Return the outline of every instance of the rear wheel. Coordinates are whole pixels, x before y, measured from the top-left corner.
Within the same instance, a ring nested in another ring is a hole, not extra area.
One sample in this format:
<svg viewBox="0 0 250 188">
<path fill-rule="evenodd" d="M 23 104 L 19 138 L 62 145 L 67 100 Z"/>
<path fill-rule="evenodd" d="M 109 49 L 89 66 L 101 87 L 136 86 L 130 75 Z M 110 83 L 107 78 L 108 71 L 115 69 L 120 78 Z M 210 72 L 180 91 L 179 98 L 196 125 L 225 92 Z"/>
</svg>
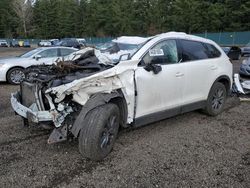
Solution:
<svg viewBox="0 0 250 188">
<path fill-rule="evenodd" d="M 7 81 L 11 84 L 20 84 L 21 80 L 22 82 L 23 80 L 25 77 L 25 76 L 24 72 L 22 68 L 17 68 L 19 67 L 15 68 L 14 68 L 8 71 L 7 76 Z"/>
<path fill-rule="evenodd" d="M 119 125 L 119 119 L 120 117 L 119 112 L 119 108 L 114 104 L 109 103 L 105 105 L 98 107 L 89 112 L 85 118 L 82 122 L 83 125 L 79 137 L 79 151 L 83 156 L 92 160 L 97 161 L 104 159 L 111 151 L 115 142 L 118 133 Z"/>
<path fill-rule="evenodd" d="M 205 111 L 208 115 L 215 116 L 219 114 L 223 111 L 225 104 L 227 95 L 226 88 L 222 83 L 218 82 L 216 82 L 212 87 L 211 89 L 208 97 L 206 106 Z"/>
</svg>

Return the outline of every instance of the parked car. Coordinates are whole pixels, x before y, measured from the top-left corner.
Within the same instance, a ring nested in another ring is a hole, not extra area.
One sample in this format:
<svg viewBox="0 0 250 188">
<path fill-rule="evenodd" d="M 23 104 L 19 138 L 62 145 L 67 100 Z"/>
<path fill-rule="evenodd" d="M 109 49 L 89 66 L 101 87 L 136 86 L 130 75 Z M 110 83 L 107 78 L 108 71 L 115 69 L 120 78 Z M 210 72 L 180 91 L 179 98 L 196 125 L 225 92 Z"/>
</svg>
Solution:
<svg viewBox="0 0 250 188">
<path fill-rule="evenodd" d="M 23 79 L 25 75 L 24 74 L 24 69 L 28 67 L 33 65 L 44 64 L 53 64 L 58 57 L 63 57 L 68 55 L 78 50 L 73 48 L 59 47 L 51 48 L 47 48 L 43 47 L 45 48 L 38 48 L 28 52 L 18 57 L 6 58 L 4 60 L 4 58 L 0 60 L 0 81 L 7 81 L 12 84 L 19 84 Z"/>
<path fill-rule="evenodd" d="M 240 60 L 241 58 L 241 53 L 242 53 L 240 48 L 236 46 L 231 46 L 233 47 L 222 47 L 222 48 L 229 58 L 233 60 Z"/>
<path fill-rule="evenodd" d="M 79 138 L 79 150 L 83 156 L 92 160 L 102 160 L 111 152 L 118 134 L 119 127 L 138 127 L 176 115 L 202 108 L 208 115 L 215 116 L 223 111 L 227 96 L 232 88 L 232 65 L 229 59 L 222 49 L 217 44 L 210 40 L 182 33 L 170 32 L 146 39 L 144 43 L 131 53 L 121 55 L 119 62 L 114 62 L 98 50 L 87 48 L 77 52 L 69 63 L 62 62 L 56 66 L 34 66 L 29 69 L 29 75 L 21 85 L 21 92 L 13 93 L 11 99 L 12 107 L 16 113 L 23 117 L 26 125 L 28 120 L 45 125 L 48 121 L 53 129 L 47 143 L 54 143 L 64 141 L 71 137 Z"/>
<path fill-rule="evenodd" d="M 81 49 L 81 46 L 78 41 L 74 38 L 66 38 L 62 39 L 59 43 L 58 42 L 56 46 L 60 46 L 71 47 L 79 49 Z"/>
<path fill-rule="evenodd" d="M 38 44 L 39 47 L 48 47 L 52 46 L 52 45 L 51 41 L 47 40 L 41 40 Z"/>
<path fill-rule="evenodd" d="M 8 42 L 5 40 L 0 40 L 0 47 L 8 47 Z"/>
<path fill-rule="evenodd" d="M 52 46 L 56 46 L 60 41 L 59 39 L 51 39 L 50 41 Z"/>
<path fill-rule="evenodd" d="M 23 46 L 24 47 L 30 48 L 31 46 L 29 41 L 24 41 Z"/>
<path fill-rule="evenodd" d="M 10 42 L 10 47 L 19 47 L 19 45 L 18 41 L 14 40 Z"/>
<path fill-rule="evenodd" d="M 24 41 L 23 40 L 19 40 L 18 43 L 19 47 L 23 47 L 24 45 Z"/>
<path fill-rule="evenodd" d="M 250 76 L 250 57 L 244 60 L 243 61 L 240 67 L 239 75 L 240 74 L 242 76 Z"/>
<path fill-rule="evenodd" d="M 101 45 L 97 45 L 96 48 L 113 60 L 113 61 L 118 62 L 121 55 L 126 54 L 132 54 L 140 48 L 144 43 L 150 39 L 150 38 L 137 37 L 133 36 L 121 36 L 123 37 L 118 37 L 118 38 L 106 43 Z"/>
<path fill-rule="evenodd" d="M 86 45 L 86 40 L 83 38 L 78 38 L 75 40 L 77 40 L 81 47 L 85 47 Z"/>
<path fill-rule="evenodd" d="M 249 56 L 250 54 L 250 41 L 246 46 L 242 48 L 242 56 Z"/>
</svg>

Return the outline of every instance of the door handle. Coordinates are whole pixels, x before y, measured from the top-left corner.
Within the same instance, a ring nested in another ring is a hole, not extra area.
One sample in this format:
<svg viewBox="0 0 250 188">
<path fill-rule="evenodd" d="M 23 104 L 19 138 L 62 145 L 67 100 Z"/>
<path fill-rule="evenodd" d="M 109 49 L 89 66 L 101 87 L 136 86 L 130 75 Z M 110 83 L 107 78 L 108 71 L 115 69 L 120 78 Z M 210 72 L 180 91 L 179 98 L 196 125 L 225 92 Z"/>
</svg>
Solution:
<svg viewBox="0 0 250 188">
<path fill-rule="evenodd" d="M 183 77 L 185 75 L 182 73 L 178 72 L 177 74 L 176 72 L 176 77 Z"/>
<path fill-rule="evenodd" d="M 217 70 L 218 67 L 216 66 L 211 66 L 211 70 Z"/>
</svg>

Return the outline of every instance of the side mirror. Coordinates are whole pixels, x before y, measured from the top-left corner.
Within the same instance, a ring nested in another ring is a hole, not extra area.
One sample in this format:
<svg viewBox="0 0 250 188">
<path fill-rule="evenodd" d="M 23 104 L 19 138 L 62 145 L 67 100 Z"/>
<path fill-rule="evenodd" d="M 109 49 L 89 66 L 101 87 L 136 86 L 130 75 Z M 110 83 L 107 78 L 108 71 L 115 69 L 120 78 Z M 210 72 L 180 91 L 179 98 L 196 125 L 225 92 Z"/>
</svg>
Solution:
<svg viewBox="0 0 250 188">
<path fill-rule="evenodd" d="M 130 56 L 130 53 L 126 53 L 128 54 L 124 54 L 120 56 L 119 61 L 120 63 L 120 61 L 124 61 L 129 60 Z"/>
<path fill-rule="evenodd" d="M 162 70 L 162 69 L 161 65 L 157 64 L 147 64 L 144 68 L 145 70 L 149 72 L 152 71 L 153 71 L 154 74 L 159 74 Z"/>
<path fill-rule="evenodd" d="M 37 55 L 33 57 L 34 59 L 38 60 L 42 58 L 42 56 L 41 55 Z"/>
</svg>

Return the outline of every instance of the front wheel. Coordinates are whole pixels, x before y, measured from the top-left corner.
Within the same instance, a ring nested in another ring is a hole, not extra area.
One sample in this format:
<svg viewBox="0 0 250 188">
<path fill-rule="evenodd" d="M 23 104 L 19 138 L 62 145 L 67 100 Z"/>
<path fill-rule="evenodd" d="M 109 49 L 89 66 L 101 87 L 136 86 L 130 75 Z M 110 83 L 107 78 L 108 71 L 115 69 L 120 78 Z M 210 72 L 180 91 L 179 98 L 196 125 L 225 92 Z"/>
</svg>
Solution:
<svg viewBox="0 0 250 188">
<path fill-rule="evenodd" d="M 218 82 L 214 84 L 211 89 L 206 103 L 205 113 L 212 116 L 216 116 L 222 112 L 224 108 L 227 96 L 227 93 L 226 88 L 222 83 Z"/>
<path fill-rule="evenodd" d="M 105 158 L 111 151 L 115 142 L 118 133 L 120 118 L 119 108 L 114 104 L 111 103 L 98 107 L 90 111 L 82 122 L 82 128 L 79 137 L 79 150 L 82 155 L 87 158 L 95 161 L 99 161 Z"/>
<path fill-rule="evenodd" d="M 7 76 L 7 81 L 11 84 L 20 84 L 21 80 L 22 82 L 23 80 L 25 77 L 25 76 L 24 72 L 22 68 L 17 68 L 19 67 L 15 68 L 14 68 L 8 71 Z"/>
</svg>

